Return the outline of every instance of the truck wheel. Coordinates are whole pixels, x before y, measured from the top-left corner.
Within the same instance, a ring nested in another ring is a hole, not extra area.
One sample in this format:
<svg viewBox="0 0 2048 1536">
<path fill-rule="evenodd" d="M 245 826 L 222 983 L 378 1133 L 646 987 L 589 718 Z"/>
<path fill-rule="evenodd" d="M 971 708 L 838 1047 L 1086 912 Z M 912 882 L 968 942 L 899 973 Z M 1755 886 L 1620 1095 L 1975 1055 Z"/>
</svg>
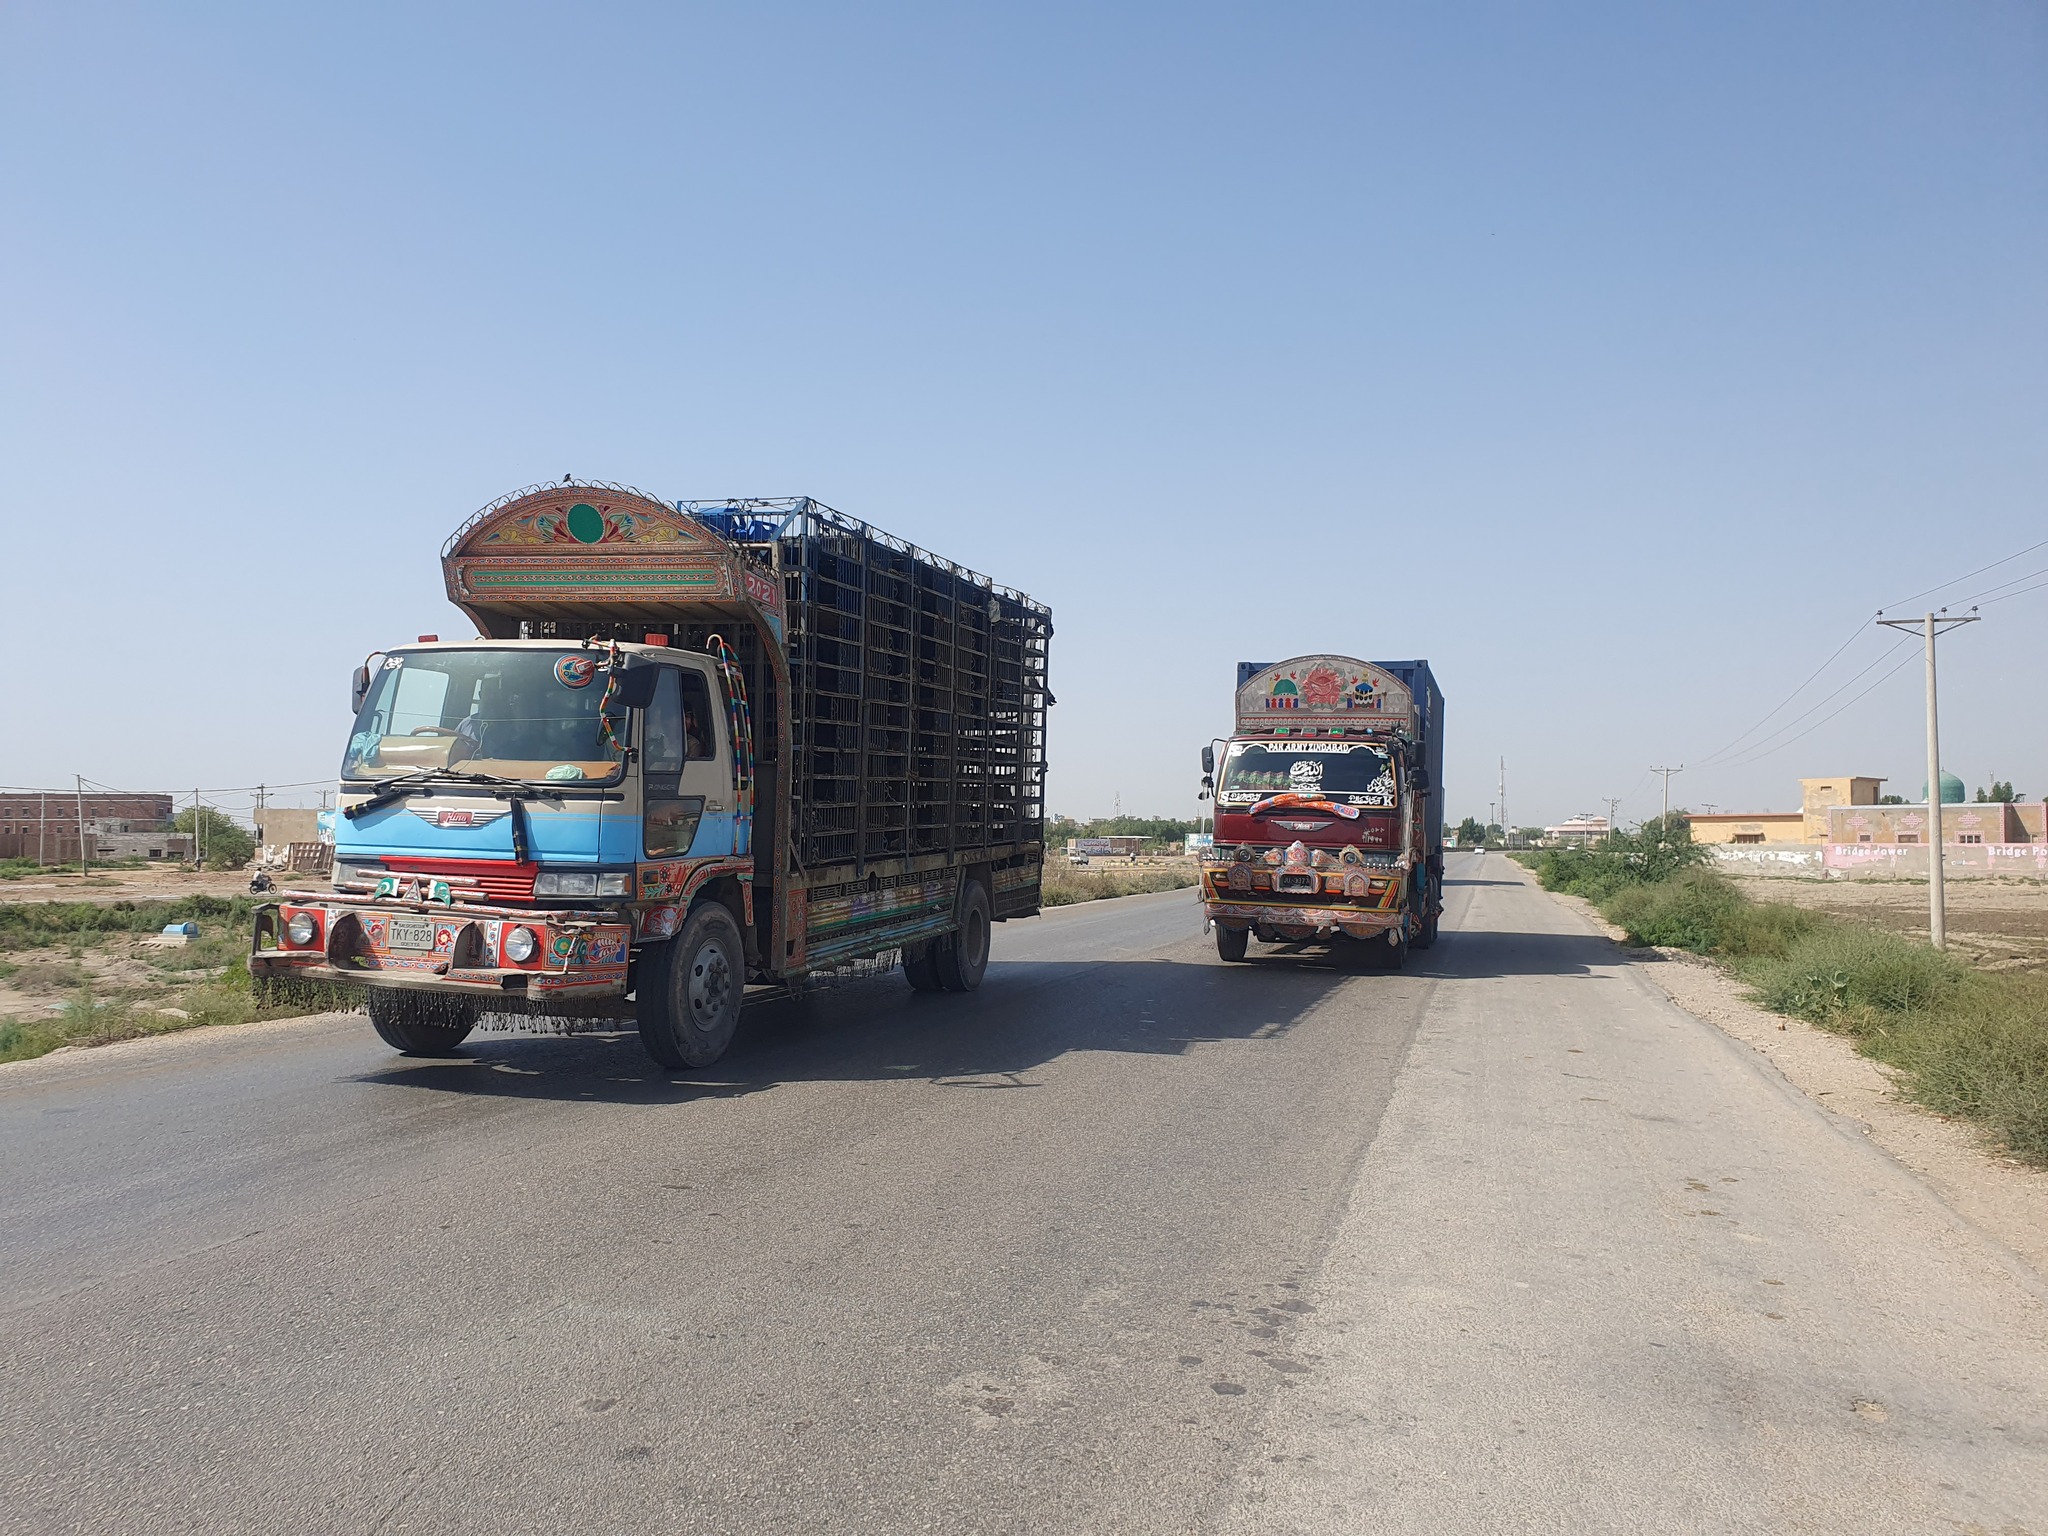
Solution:
<svg viewBox="0 0 2048 1536">
<path fill-rule="evenodd" d="M 937 960 L 937 952 L 945 941 L 935 940 L 921 944 L 903 946 L 902 961 L 905 976 L 914 991 L 929 993 L 944 990 L 944 983 L 940 977 Z"/>
<path fill-rule="evenodd" d="M 968 992 L 978 988 L 985 972 L 990 949 L 991 909 L 987 891 L 978 880 L 969 882 L 963 894 L 960 926 L 950 940 L 935 946 L 934 960 L 939 978 L 947 991 Z"/>
<path fill-rule="evenodd" d="M 1438 937 L 1440 913 L 1432 913 L 1423 923 L 1411 946 L 1418 950 L 1425 950 L 1433 947 Z"/>
<path fill-rule="evenodd" d="M 367 994 L 367 1008 L 373 1027 L 386 1044 L 409 1056 L 440 1056 L 453 1051 L 474 1029 L 479 1015 L 475 1004 L 465 999 L 372 987 Z"/>
<path fill-rule="evenodd" d="M 707 900 L 692 913 L 680 935 L 644 954 L 635 990 L 637 1018 L 643 1045 L 659 1065 L 674 1070 L 711 1066 L 725 1053 L 737 1028 L 745 977 L 742 940 L 737 924 L 724 904 Z"/>
<path fill-rule="evenodd" d="M 1383 940 L 1379 943 L 1381 968 L 1396 972 L 1404 967 L 1407 958 L 1409 945 L 1405 934 L 1400 930 L 1389 930 L 1391 941 Z"/>
<path fill-rule="evenodd" d="M 1219 956 L 1224 962 L 1244 962 L 1247 958 L 1250 934 L 1248 930 L 1219 925 L 1215 929 L 1216 946 Z"/>
</svg>

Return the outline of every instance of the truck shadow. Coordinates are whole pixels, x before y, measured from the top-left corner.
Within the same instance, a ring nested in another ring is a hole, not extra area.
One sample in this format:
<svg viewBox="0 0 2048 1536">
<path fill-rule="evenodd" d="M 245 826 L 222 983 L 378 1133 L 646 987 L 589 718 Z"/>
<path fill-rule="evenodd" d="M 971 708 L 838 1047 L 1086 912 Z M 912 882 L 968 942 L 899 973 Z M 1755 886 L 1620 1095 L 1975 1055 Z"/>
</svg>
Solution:
<svg viewBox="0 0 2048 1536">
<path fill-rule="evenodd" d="M 702 1072 L 669 1073 L 648 1060 L 633 1027 L 612 1025 L 575 1035 L 478 1033 L 447 1059 L 421 1060 L 396 1057 L 358 1077 L 364 1083 L 497 1098 L 642 1103 L 750 1095 L 788 1082 L 917 1080 L 978 1089 L 1021 1089 L 1033 1071 L 1073 1050 L 1173 1056 L 1203 1043 L 1280 1038 L 1339 988 L 1353 984 L 1349 1002 L 1369 1018 L 1383 1009 L 1390 1024 L 1418 1004 L 1416 982 L 1539 976 L 1607 980 L 1623 954 L 1611 940 L 1592 934 L 1447 930 L 1432 950 L 1414 953 L 1401 973 L 1360 969 L 1326 951 L 1254 944 L 1248 963 L 1222 964 L 1206 949 L 1183 958 L 993 962 L 981 991 L 969 996 L 912 993 L 898 971 L 829 983 L 807 995 L 749 1001 L 735 1044 L 723 1060 Z"/>
<path fill-rule="evenodd" d="M 696 1073 L 669 1073 L 650 1062 L 630 1025 L 569 1035 L 478 1033 L 450 1057 L 431 1061 L 396 1057 L 356 1079 L 367 1084 L 493 1097 L 643 1103 L 748 1095 L 790 1082 L 923 1080 L 950 1087 L 997 1089 L 1027 1088 L 1030 1073 L 1072 1050 L 1173 1056 L 1205 1043 L 1280 1038 L 1351 976 L 1330 966 L 1197 964 L 1150 959 L 1125 961 L 995 962 L 979 992 L 970 996 L 914 994 L 897 972 L 833 986 L 811 995 L 749 1003 L 732 1048 L 717 1065 Z"/>
</svg>

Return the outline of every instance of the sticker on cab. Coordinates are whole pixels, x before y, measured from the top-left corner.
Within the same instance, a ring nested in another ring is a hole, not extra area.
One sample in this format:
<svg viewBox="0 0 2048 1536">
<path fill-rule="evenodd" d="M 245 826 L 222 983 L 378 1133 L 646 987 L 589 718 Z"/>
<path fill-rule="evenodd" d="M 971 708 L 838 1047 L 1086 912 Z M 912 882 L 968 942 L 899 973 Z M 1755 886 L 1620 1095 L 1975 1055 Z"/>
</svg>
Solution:
<svg viewBox="0 0 2048 1536">
<path fill-rule="evenodd" d="M 568 655 L 558 659 L 553 671 L 559 683 L 568 688 L 579 689 L 586 687 L 593 681 L 597 670 L 597 663 L 590 657 L 578 655 Z"/>
</svg>

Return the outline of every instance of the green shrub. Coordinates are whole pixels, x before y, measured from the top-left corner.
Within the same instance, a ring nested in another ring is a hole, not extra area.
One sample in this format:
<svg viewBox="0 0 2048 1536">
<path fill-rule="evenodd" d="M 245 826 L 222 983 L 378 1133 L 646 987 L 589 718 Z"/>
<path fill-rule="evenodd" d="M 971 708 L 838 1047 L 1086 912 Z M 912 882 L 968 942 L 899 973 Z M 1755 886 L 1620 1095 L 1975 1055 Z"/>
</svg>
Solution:
<svg viewBox="0 0 2048 1536">
<path fill-rule="evenodd" d="M 1708 851 L 1693 842 L 1690 826 L 1681 814 L 1649 821 L 1633 832 L 1613 831 L 1589 848 L 1546 848 L 1522 859 L 1545 887 L 1601 902 L 1628 887 L 1659 882 L 1707 862 Z"/>
<path fill-rule="evenodd" d="M 1929 1014 L 1954 1000 L 1967 973 L 1958 962 L 1926 945 L 1856 923 L 1829 921 L 1817 925 L 1778 957 L 1763 957 L 1745 970 L 1762 1004 L 1771 1009 L 1860 1036 L 1873 1034 L 1903 1017 Z"/>
</svg>

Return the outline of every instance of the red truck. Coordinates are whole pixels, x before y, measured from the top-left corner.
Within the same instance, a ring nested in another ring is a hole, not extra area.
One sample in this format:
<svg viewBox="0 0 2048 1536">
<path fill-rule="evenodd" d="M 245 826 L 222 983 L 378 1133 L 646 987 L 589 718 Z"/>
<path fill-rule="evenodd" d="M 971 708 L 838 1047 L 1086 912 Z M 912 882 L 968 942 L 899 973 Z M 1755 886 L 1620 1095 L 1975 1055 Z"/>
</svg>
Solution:
<svg viewBox="0 0 2048 1536">
<path fill-rule="evenodd" d="M 1234 735 L 1202 749 L 1203 794 L 1214 799 L 1214 845 L 1202 854 L 1201 897 L 1223 961 L 1244 961 L 1253 937 L 1272 944 L 1326 944 L 1342 957 L 1398 968 L 1409 951 L 1434 944 L 1443 903 L 1442 697 L 1426 661 L 1374 662 L 1320 653 L 1276 663 L 1239 663 Z"/>
</svg>

